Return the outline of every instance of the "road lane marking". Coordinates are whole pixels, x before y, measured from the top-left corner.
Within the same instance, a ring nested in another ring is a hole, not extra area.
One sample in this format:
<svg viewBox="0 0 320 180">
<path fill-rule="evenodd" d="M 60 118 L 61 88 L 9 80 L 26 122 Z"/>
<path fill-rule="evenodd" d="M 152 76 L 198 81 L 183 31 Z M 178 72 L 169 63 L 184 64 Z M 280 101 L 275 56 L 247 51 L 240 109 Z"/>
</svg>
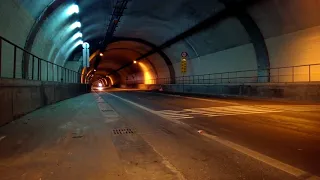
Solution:
<svg viewBox="0 0 320 180">
<path fill-rule="evenodd" d="M 6 136 L 1 136 L 0 139 L 0 141 L 6 138 Z"/>
<path fill-rule="evenodd" d="M 285 172 L 294 176 L 300 179 L 309 180 L 320 180 L 320 178 L 300 169 L 287 164 L 257 152 L 237 144 L 223 139 L 216 136 L 210 135 L 201 130 L 197 131 L 206 137 L 219 143 L 225 146 L 235 150 L 239 152 L 257 160 Z M 113 94 L 109 93 L 106 93 L 121 100 L 153 114 L 157 115 L 161 117 L 161 113 L 160 115 L 158 111 L 153 110 L 141 105 L 128 100 Z M 187 124 L 179 121 L 175 119 L 165 118 L 166 119 L 174 122 L 180 124 L 187 126 L 193 129 L 194 131 L 194 128 L 193 128 Z"/>
<path fill-rule="evenodd" d="M 156 153 L 162 158 L 162 164 L 163 164 L 176 175 L 179 180 L 186 180 L 186 179 L 183 175 L 175 166 L 171 164 L 169 160 L 159 152 L 147 141 L 145 141 L 153 150 Z"/>
<path fill-rule="evenodd" d="M 105 102 L 103 98 L 97 93 L 93 95 L 96 97 L 96 101 L 99 109 L 102 115 L 102 116 L 106 118 L 105 121 L 107 123 L 119 120 L 120 116 L 119 115 L 109 104 Z"/>
<path fill-rule="evenodd" d="M 106 92 L 106 94 L 108 94 L 116 98 L 120 99 L 125 102 L 126 102 L 146 111 L 156 115 L 173 122 L 177 124 L 179 124 L 184 126 L 191 127 L 185 123 L 184 123 L 180 121 L 175 120 L 169 117 L 165 116 L 154 110 L 150 109 L 146 107 L 136 103 L 123 98 L 118 96 L 111 93 Z"/>
<path fill-rule="evenodd" d="M 183 119 L 186 117 L 194 117 L 198 115 L 203 116 L 211 117 L 228 116 L 244 115 L 257 114 L 271 113 L 286 112 L 301 112 L 316 111 L 320 111 L 320 106 L 318 105 L 302 105 L 304 106 L 296 105 L 281 105 L 283 106 L 275 105 L 263 105 L 259 106 L 251 105 L 240 105 L 236 106 L 220 106 L 216 107 L 196 108 L 191 108 L 180 110 L 160 110 L 156 111 L 157 113 L 165 116 L 169 115 L 176 118 L 177 119 Z"/>
<path fill-rule="evenodd" d="M 300 179 L 303 177 L 306 177 L 302 179 L 309 180 L 320 180 L 320 178 L 311 174 L 307 172 L 282 162 L 267 156 L 260 153 L 252 150 L 245 147 L 229 141 L 223 139 L 213 135 L 208 134 L 203 131 L 199 132 L 198 130 L 198 132 L 206 137 L 222 144 L 228 147 L 244 154 L 271 166 L 281 170 L 290 174 Z"/>
<path fill-rule="evenodd" d="M 192 97 L 188 96 L 174 95 L 170 94 L 166 94 L 160 93 L 161 95 L 168 96 L 176 97 L 181 98 L 189 99 L 198 100 L 210 102 L 221 103 L 232 105 L 240 105 L 240 103 L 229 102 L 220 100 L 207 99 Z M 153 92 L 137 92 L 140 93 L 148 93 L 153 94 Z"/>
</svg>

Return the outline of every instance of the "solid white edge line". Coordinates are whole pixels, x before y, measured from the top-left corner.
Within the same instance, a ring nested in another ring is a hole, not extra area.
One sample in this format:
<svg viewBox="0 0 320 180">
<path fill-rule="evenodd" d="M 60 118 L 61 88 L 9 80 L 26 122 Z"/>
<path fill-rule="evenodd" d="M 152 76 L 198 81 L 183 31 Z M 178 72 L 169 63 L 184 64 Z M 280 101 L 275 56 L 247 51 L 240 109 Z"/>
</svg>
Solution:
<svg viewBox="0 0 320 180">
<path fill-rule="evenodd" d="M 1 136 L 0 139 L 0 141 L 6 138 L 6 136 Z"/>
<path fill-rule="evenodd" d="M 242 153 L 271 166 L 281 170 L 298 178 L 302 178 L 303 176 L 307 176 L 309 177 L 305 179 L 307 180 L 320 180 L 320 178 L 311 174 L 307 172 L 282 162 L 267 156 L 260 153 L 247 148 L 237 144 L 220 138 L 216 136 L 211 135 L 204 132 L 201 134 L 208 138 L 220 143 L 228 147 L 236 150 Z"/>
<path fill-rule="evenodd" d="M 209 134 L 205 133 L 200 133 L 203 135 L 208 138 L 237 151 L 255 159 L 271 166 L 294 176 L 301 179 L 302 177 L 307 176 L 309 176 L 304 180 L 320 180 L 320 178 L 300 169 L 284 163 L 275 159 L 271 158 L 267 156 L 252 150 L 237 144 Z M 142 109 L 149 112 L 159 116 L 162 117 L 162 116 L 156 113 L 158 112 L 148 108 L 128 100 L 120 97 L 111 93 L 105 92 L 108 94 L 112 96 L 122 100 L 126 102 Z M 166 119 L 179 124 L 185 125 L 193 129 L 195 129 L 190 126 L 182 122 L 170 119 L 164 118 Z"/>
<path fill-rule="evenodd" d="M 187 96 L 175 95 L 169 94 L 165 94 L 161 93 L 161 95 L 168 96 L 176 97 L 181 98 L 190 99 L 199 100 L 211 102 L 222 103 L 233 105 L 241 105 L 238 103 L 236 103 L 224 101 L 219 100 L 207 99 L 193 97 Z M 152 93 L 150 92 L 139 92 L 142 93 Z"/>
</svg>

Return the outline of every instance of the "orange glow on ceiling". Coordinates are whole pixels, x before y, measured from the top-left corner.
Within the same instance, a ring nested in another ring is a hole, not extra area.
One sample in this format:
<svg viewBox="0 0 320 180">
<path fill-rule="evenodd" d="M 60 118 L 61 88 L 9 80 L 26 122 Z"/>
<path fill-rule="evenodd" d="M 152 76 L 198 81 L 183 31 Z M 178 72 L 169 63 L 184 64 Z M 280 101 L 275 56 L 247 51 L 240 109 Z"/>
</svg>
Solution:
<svg viewBox="0 0 320 180">
<path fill-rule="evenodd" d="M 115 85 L 114 84 L 113 80 L 111 76 L 106 76 L 110 79 L 111 85 Z"/>
</svg>

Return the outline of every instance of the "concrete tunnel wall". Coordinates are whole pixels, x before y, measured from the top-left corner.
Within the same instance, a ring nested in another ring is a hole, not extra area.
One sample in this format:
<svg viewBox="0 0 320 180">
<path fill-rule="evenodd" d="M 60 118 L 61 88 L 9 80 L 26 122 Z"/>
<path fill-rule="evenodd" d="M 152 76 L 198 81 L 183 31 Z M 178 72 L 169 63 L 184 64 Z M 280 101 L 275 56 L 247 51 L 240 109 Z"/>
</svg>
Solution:
<svg viewBox="0 0 320 180">
<path fill-rule="evenodd" d="M 260 68 L 260 58 L 269 60 L 270 67 L 288 66 L 295 65 L 320 63 L 319 44 L 320 19 L 318 11 L 319 1 L 315 0 L 302 1 L 298 0 L 287 1 L 265 0 L 247 8 L 247 13 L 258 28 L 265 42 L 260 42 L 249 30 L 253 28 L 246 24 L 237 16 L 231 16 L 218 23 L 167 48 L 164 51 L 172 62 L 175 72 L 175 76 L 180 76 L 180 53 L 185 50 L 190 54 L 188 75 L 252 69 Z M 192 1 L 180 0 L 172 2 L 168 0 L 162 1 L 149 1 L 137 0 L 130 3 L 115 33 L 116 37 L 132 37 L 142 39 L 158 45 L 191 27 L 212 14 L 224 10 L 227 4 L 222 1 Z M 35 21 L 39 17 L 46 7 L 50 5 L 51 1 L 42 1 L 36 5 L 24 0 L 3 0 L 1 4 L 1 29 L 1 35 L 21 46 L 25 45 L 29 33 Z M 46 20 L 38 32 L 31 51 L 43 58 L 65 66 L 65 61 L 68 56 L 67 48 L 57 49 L 65 43 L 70 36 L 60 32 L 75 20 L 71 18 L 67 21 L 57 22 L 59 14 L 71 3 L 67 2 L 61 4 Z M 83 19 L 83 32 L 85 41 L 95 38 L 103 37 L 105 28 L 104 15 L 112 11 L 112 4 L 108 4 L 104 7 L 96 8 L 95 12 Z M 156 53 L 148 58 L 153 66 L 158 77 L 168 77 L 168 67 Z M 3 72 L 10 73 L 8 69 L 12 63 L 12 57 L 8 54 L 11 50 L 4 46 L 5 66 Z M 80 8 L 84 11 L 92 9 L 96 1 L 81 1 Z M 299 68 L 295 71 L 299 74 L 296 80 L 306 80 L 306 69 Z M 260 43 L 264 43 L 267 48 L 267 54 L 263 54 L 255 48 Z M 313 80 L 320 78 L 318 73 L 319 67 L 313 67 Z M 127 73 L 137 74 L 137 72 L 125 69 L 121 76 L 128 76 Z M 144 47 L 142 52 L 147 52 L 151 47 Z M 271 81 L 277 72 L 271 71 Z M 289 74 L 289 70 L 283 70 L 282 74 Z M 17 66 L 21 66 L 20 60 Z"/>
<path fill-rule="evenodd" d="M 21 79 L 10 79 L 2 78 L 0 81 L 0 96 L 2 100 L 0 102 L 0 112 L 1 116 L 0 121 L 0 126 L 10 122 L 24 115 L 44 106 L 56 103 L 60 101 L 80 95 L 89 92 L 89 86 L 85 84 L 72 84 L 52 82 L 32 81 L 25 80 Z"/>
<path fill-rule="evenodd" d="M 51 2 L 52 1 L 47 0 L 39 2 L 31 2 L 23 0 L 2 0 L 0 6 L 0 35 L 21 47 L 25 48 L 35 55 L 45 60 L 52 62 L 61 66 L 65 66 L 67 62 L 66 61 L 69 55 L 75 47 L 75 41 L 80 40 L 78 39 L 73 40 L 73 42 L 70 42 L 71 37 L 80 29 L 69 30 L 71 24 L 78 20 L 74 15 L 69 17 L 66 13 L 67 9 L 73 3 L 67 1 L 60 6 L 52 13 L 48 16 L 37 31 L 34 42 L 30 48 L 26 47 L 27 40 L 30 40 L 30 35 L 34 29 L 35 24 L 36 24 L 44 11 Z M 2 55 L 3 62 L 2 71 L 2 77 L 7 77 L 9 78 L 13 77 L 13 46 L 3 42 Z M 47 73 L 47 63 L 43 62 L 40 64 L 41 68 L 41 79 L 51 81 L 60 79 L 64 76 L 63 72 L 58 73 L 58 67 L 51 68 L 50 66 Z M 17 50 L 17 61 L 16 78 L 22 78 L 22 70 L 25 69 L 32 69 L 32 56 L 26 56 L 29 61 L 27 68 L 23 67 L 23 60 L 27 60 L 23 56 L 22 50 Z M 34 76 L 38 77 L 38 60 L 36 57 L 34 65 Z M 28 73 L 29 79 L 31 76 L 31 70 Z"/>
</svg>

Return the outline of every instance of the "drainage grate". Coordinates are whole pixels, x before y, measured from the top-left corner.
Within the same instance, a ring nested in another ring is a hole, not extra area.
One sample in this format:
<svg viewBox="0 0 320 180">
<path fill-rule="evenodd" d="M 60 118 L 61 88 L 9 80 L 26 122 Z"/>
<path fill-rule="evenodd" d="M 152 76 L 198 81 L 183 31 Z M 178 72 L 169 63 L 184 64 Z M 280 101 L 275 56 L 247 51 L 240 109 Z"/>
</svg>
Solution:
<svg viewBox="0 0 320 180">
<path fill-rule="evenodd" d="M 100 110 L 103 112 L 109 112 L 114 110 Z"/>
<path fill-rule="evenodd" d="M 113 134 L 117 135 L 124 134 L 133 134 L 134 133 L 133 130 L 129 129 L 113 129 Z"/>
</svg>

